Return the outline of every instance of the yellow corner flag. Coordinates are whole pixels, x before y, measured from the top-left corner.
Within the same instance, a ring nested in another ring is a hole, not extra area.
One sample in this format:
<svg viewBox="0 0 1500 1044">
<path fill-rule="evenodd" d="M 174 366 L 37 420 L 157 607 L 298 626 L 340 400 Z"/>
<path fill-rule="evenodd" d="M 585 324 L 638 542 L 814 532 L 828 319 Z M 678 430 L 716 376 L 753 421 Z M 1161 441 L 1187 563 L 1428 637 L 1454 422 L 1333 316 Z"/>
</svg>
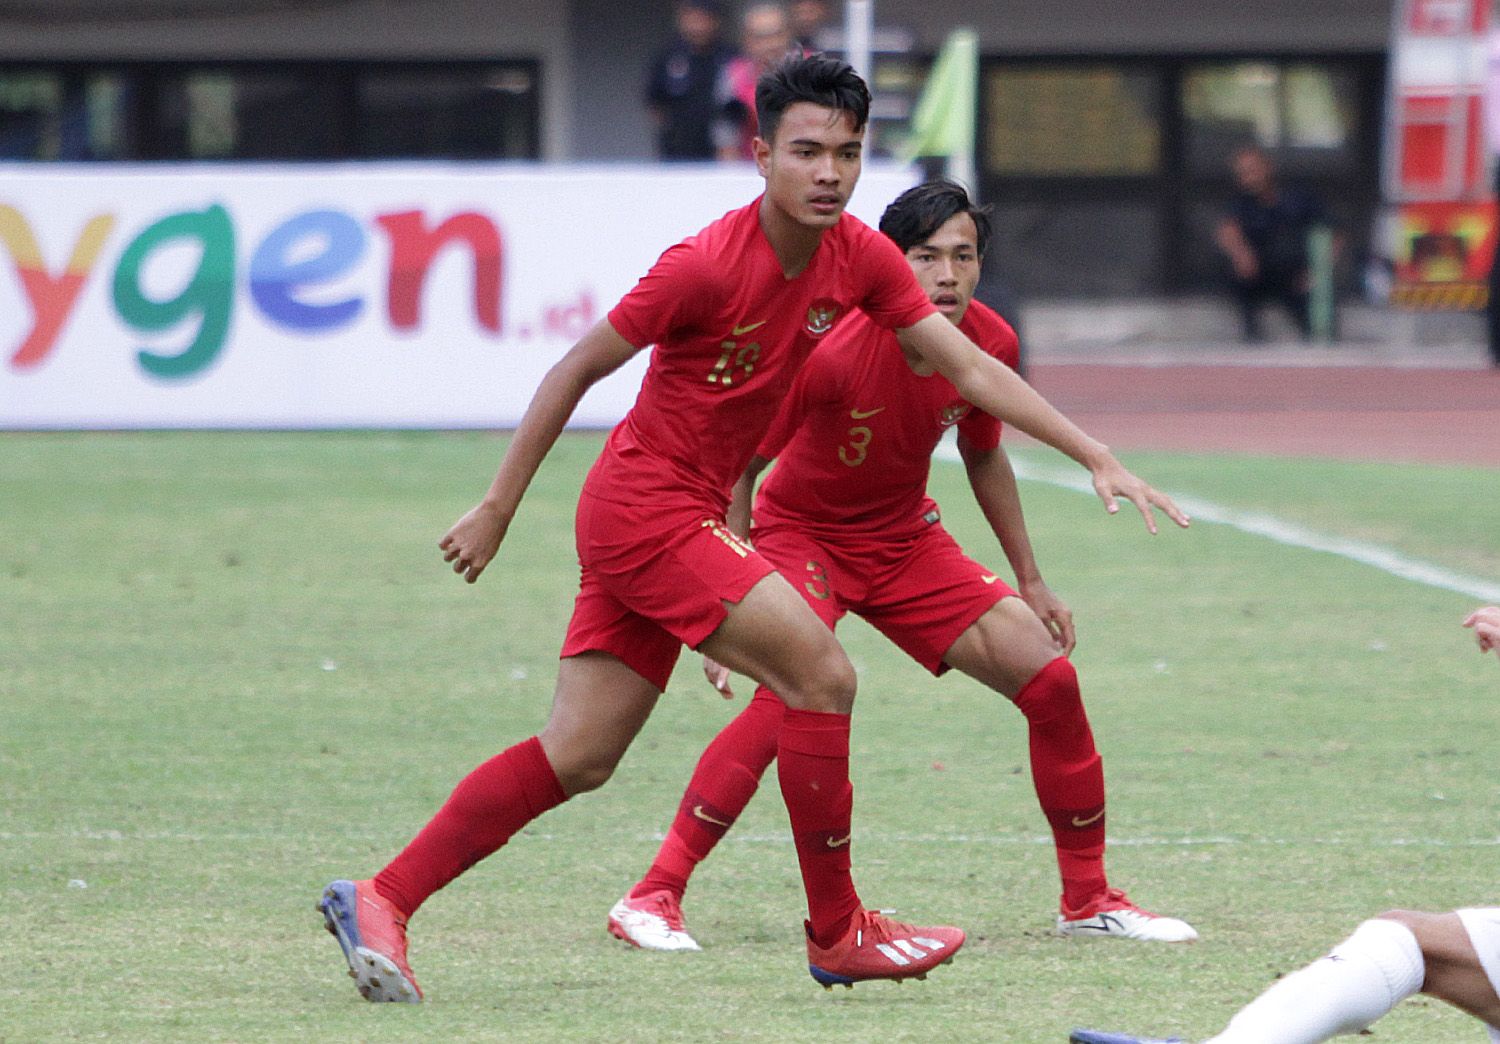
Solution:
<svg viewBox="0 0 1500 1044">
<path fill-rule="evenodd" d="M 903 153 L 908 160 L 919 156 L 971 158 L 974 153 L 978 71 L 978 35 L 971 29 L 960 28 L 951 32 L 928 78 L 913 115 Z"/>
</svg>

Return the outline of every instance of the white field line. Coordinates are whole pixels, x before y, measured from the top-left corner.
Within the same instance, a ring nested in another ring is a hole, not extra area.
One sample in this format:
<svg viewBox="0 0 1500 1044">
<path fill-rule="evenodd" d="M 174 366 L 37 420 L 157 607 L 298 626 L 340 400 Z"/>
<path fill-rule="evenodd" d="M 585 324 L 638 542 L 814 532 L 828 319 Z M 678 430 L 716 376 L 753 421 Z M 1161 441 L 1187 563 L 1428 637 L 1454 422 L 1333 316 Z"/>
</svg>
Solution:
<svg viewBox="0 0 1500 1044">
<path fill-rule="evenodd" d="M 1500 603 L 1500 584 L 1467 575 L 1411 557 L 1379 545 L 1320 533 L 1265 513 L 1235 509 L 1191 496 L 1171 493 L 1172 498 L 1196 521 L 1224 525 L 1289 546 L 1331 554 L 1378 569 L 1394 576 L 1427 586 L 1461 594 L 1490 603 Z M 1095 491 L 1082 469 L 1038 464 L 1011 458 L 1017 477 L 1093 496 Z M 938 447 L 937 458 L 948 461 L 959 461 L 956 448 L 946 440 Z M 1122 512 L 1133 510 L 1128 503 L 1122 505 Z"/>
<path fill-rule="evenodd" d="M 1287 838 L 1260 836 L 1168 836 L 1108 837 L 1108 845 L 1118 847 L 1221 847 L 1225 846 L 1402 848 L 1409 847 L 1447 849 L 1500 847 L 1500 837 L 1453 839 L 1422 838 L 1314 837 Z M 115 843 L 180 843 L 184 844 L 263 843 L 285 837 L 276 833 L 164 831 L 132 831 L 82 829 L 76 830 L 0 832 L 0 842 L 37 841 L 91 841 Z M 1051 847 L 1054 839 L 1044 835 L 956 834 L 861 832 L 855 838 L 860 844 L 936 844 L 1005 847 Z M 751 845 L 791 845 L 791 833 L 729 833 L 723 841 Z M 583 833 L 553 834 L 526 830 L 518 839 L 527 842 L 559 842 L 577 845 Z M 659 832 L 621 831 L 617 834 L 606 832 L 614 842 L 658 844 L 666 836 Z M 385 835 L 343 835 L 376 842 L 389 840 Z"/>
</svg>

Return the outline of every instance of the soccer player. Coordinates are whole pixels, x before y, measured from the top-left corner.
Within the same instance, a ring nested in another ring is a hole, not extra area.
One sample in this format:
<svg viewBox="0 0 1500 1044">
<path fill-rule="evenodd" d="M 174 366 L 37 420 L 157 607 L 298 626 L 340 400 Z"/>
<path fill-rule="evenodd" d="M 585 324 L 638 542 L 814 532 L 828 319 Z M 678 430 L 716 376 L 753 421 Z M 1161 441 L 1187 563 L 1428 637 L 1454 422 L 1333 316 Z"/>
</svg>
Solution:
<svg viewBox="0 0 1500 1044">
<path fill-rule="evenodd" d="M 932 366 L 903 351 L 895 335 L 861 314 L 846 319 L 812 355 L 737 490 L 729 521 L 742 537 L 753 478 L 775 457 L 778 464 L 761 490 L 755 513 L 754 547 L 787 576 L 830 630 L 847 611 L 862 616 L 936 676 L 954 667 L 1012 699 L 1028 720 L 1033 783 L 1052 832 L 1063 885 L 1058 930 L 1070 934 L 1181 942 L 1197 938 L 1186 922 L 1145 912 L 1109 884 L 1104 870 L 1105 800 L 1103 772 L 1068 653 L 1076 641 L 1070 612 L 1042 580 L 1027 534 L 1013 471 L 1000 442 L 1000 423 L 970 405 Z M 695 950 L 700 947 L 684 927 L 680 904 L 691 874 L 742 812 L 775 754 L 785 705 L 764 687 L 710 745 L 698 764 L 651 869 L 609 913 L 610 933 L 635 945 L 654 950 Z M 1000 316 L 973 297 L 990 234 L 989 218 L 957 184 L 935 180 L 902 193 L 885 211 L 879 227 L 905 255 L 925 293 L 942 315 L 991 355 L 1014 370 L 1020 358 L 1016 334 Z M 1016 575 L 1020 594 L 964 553 L 943 527 L 925 490 L 932 453 L 947 429 L 955 425 L 970 484 Z M 709 664 L 710 678 L 728 696 L 727 673 Z"/>
<path fill-rule="evenodd" d="M 1492 1044 L 1500 1044 L 1500 906 L 1435 913 L 1393 910 L 1366 921 L 1325 957 L 1281 979 L 1235 1015 L 1226 1029 L 1206 1044 L 1315 1044 L 1337 1035 L 1359 1033 L 1406 998 L 1419 992 L 1443 1000 L 1487 1024 Z M 1500 651 L 1500 606 L 1477 608 L 1462 624 L 1473 629 L 1481 652 Z M 1070 1044 L 1182 1044 L 1181 1038 L 1149 1038 L 1091 1030 L 1074 1030 Z"/>
<path fill-rule="evenodd" d="M 850 979 L 914 977 L 949 959 L 965 940 L 961 929 L 905 926 L 864 908 L 850 874 L 849 716 L 855 693 L 855 672 L 837 642 L 774 567 L 733 535 L 723 520 L 731 493 L 806 356 L 841 316 L 857 307 L 954 382 L 968 400 L 1083 463 L 1109 511 L 1128 498 L 1155 530 L 1155 508 L 1185 526 L 1182 513 L 936 313 L 893 243 L 843 212 L 859 174 L 870 93 L 844 62 L 816 55 L 789 59 L 758 84 L 756 163 L 766 182 L 763 195 L 666 251 L 636 287 L 543 377 L 485 496 L 439 542 L 454 571 L 473 583 L 495 556 L 533 475 L 587 389 L 649 344 L 655 347 L 637 401 L 609 438 L 582 488 L 575 525 L 582 580 L 563 649 L 552 710 L 543 731 L 475 767 L 406 848 L 371 880 L 331 882 L 318 903 L 363 996 L 372 1001 L 418 1001 L 422 997 L 406 958 L 406 923 L 427 898 L 555 805 L 605 783 L 663 691 L 683 643 L 774 689 L 789 706 L 778 744 L 779 777 L 808 900 L 807 947 L 810 966 Z M 892 969 L 881 946 L 922 953 L 905 966 Z"/>
</svg>

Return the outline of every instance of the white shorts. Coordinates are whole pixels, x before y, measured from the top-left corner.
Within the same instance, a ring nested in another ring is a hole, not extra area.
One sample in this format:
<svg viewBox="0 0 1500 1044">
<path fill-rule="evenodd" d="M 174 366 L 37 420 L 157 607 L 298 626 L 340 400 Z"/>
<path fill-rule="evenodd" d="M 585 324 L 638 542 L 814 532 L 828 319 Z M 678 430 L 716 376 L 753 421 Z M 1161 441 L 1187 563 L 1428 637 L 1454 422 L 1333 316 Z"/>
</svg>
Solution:
<svg viewBox="0 0 1500 1044">
<path fill-rule="evenodd" d="M 1482 966 L 1492 986 L 1500 995 L 1500 907 L 1459 909 L 1456 913 L 1466 930 Z M 1492 1044 L 1500 1044 L 1500 1027 L 1490 1026 L 1489 1033 Z"/>
</svg>

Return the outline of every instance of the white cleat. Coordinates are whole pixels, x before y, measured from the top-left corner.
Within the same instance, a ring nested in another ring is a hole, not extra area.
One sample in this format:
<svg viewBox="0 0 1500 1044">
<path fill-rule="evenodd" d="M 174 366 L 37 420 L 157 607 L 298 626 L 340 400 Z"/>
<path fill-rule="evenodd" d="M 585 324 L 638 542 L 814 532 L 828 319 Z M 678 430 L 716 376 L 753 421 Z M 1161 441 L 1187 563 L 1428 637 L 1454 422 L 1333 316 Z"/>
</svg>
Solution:
<svg viewBox="0 0 1500 1044">
<path fill-rule="evenodd" d="M 1138 908 L 1121 890 L 1111 888 L 1099 899 L 1078 910 L 1070 910 L 1064 907 L 1058 917 L 1057 930 L 1060 935 L 1078 937 L 1102 937 L 1172 943 L 1189 943 L 1198 940 L 1198 933 L 1186 922 L 1179 919 L 1160 915 Z"/>
<path fill-rule="evenodd" d="M 639 948 L 658 951 L 699 951 L 702 947 L 686 932 L 679 900 L 671 892 L 663 890 L 635 898 L 627 896 L 616 903 L 608 915 L 608 930 L 612 935 Z"/>
</svg>

